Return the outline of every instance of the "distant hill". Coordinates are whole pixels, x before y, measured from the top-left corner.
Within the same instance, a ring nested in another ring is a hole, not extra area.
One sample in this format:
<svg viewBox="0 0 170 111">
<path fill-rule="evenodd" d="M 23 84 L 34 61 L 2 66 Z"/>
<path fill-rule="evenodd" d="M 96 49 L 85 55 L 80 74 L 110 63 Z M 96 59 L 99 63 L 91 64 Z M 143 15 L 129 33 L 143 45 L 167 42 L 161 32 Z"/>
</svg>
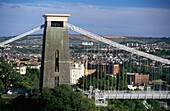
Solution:
<svg viewBox="0 0 170 111">
<path fill-rule="evenodd" d="M 168 38 L 159 38 L 149 37 L 151 38 L 145 37 L 137 37 L 121 36 L 102 36 L 105 38 L 112 40 L 116 42 L 123 43 L 127 43 L 129 42 L 134 43 L 138 42 L 136 43 L 144 43 L 142 44 L 149 43 L 159 43 L 163 44 L 170 45 L 170 37 Z M 42 43 L 43 35 L 41 34 L 36 34 L 32 35 L 29 35 L 23 38 L 13 42 L 13 44 L 26 44 L 33 45 L 31 44 L 41 45 Z M 69 36 L 70 42 L 74 42 L 87 41 L 91 41 L 96 42 L 96 40 L 93 40 L 83 35 L 77 34 L 69 34 Z M 0 42 L 7 40 L 13 37 L 0 37 Z"/>
</svg>

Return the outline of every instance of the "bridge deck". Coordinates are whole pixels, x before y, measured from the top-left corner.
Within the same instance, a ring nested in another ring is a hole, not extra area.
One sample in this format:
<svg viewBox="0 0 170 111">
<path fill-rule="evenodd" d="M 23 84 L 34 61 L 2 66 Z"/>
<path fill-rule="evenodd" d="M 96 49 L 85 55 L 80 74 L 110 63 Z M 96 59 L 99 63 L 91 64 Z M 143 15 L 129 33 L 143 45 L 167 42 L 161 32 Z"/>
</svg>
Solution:
<svg viewBox="0 0 170 111">
<path fill-rule="evenodd" d="M 126 91 L 106 91 L 104 92 L 96 92 L 92 94 L 95 99 L 101 99 L 99 98 L 103 99 L 101 98 L 108 99 L 170 99 L 170 91 L 139 91 L 129 92 L 129 93 Z"/>
</svg>

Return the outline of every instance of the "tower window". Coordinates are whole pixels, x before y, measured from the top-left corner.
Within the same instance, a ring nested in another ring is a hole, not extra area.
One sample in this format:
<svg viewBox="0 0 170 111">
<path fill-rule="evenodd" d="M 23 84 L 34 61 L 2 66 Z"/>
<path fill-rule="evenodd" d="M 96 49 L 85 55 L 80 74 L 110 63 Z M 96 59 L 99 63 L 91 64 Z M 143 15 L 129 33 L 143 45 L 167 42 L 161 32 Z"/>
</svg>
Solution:
<svg viewBox="0 0 170 111">
<path fill-rule="evenodd" d="M 55 79 L 55 86 L 59 86 L 59 76 L 56 76 Z"/>
<path fill-rule="evenodd" d="M 51 27 L 63 27 L 64 25 L 63 26 L 63 21 L 51 21 Z"/>
<path fill-rule="evenodd" d="M 59 72 L 59 50 L 56 50 L 55 53 L 55 72 Z"/>
</svg>

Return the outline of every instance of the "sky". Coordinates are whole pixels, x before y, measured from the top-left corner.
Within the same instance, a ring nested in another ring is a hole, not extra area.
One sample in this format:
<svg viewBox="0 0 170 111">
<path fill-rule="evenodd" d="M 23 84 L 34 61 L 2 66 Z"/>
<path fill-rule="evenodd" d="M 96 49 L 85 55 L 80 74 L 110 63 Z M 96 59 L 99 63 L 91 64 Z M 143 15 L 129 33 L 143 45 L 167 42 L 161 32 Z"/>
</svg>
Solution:
<svg viewBox="0 0 170 111">
<path fill-rule="evenodd" d="M 65 13 L 71 15 L 68 22 L 75 25 L 97 34 L 101 35 L 124 36 L 129 36 L 152 37 L 170 37 L 170 0 L 0 0 L 0 37 L 5 36 L 14 36 L 20 34 L 40 25 L 44 23 L 44 18 L 41 16 L 44 14 L 51 13 L 56 14 Z M 42 30 L 36 33 L 43 33 L 43 30 Z M 71 30 L 70 33 L 74 33 Z"/>
</svg>

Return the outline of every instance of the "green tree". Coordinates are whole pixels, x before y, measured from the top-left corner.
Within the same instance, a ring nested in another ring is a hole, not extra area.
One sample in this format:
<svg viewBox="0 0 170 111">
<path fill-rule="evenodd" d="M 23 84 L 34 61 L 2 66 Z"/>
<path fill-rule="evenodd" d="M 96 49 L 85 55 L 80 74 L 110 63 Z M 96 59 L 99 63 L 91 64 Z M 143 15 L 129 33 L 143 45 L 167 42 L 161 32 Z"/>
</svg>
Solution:
<svg viewBox="0 0 170 111">
<path fill-rule="evenodd" d="M 86 90 L 88 89 L 89 91 L 89 87 L 92 86 L 93 86 L 94 89 L 99 88 L 97 89 L 103 90 L 107 90 L 114 89 L 115 85 L 115 78 L 105 74 L 105 73 L 100 71 L 96 71 L 94 74 L 88 75 L 83 77 L 78 80 L 77 86 L 82 89 L 86 89 Z"/>
<path fill-rule="evenodd" d="M 13 70 L 13 67 L 8 64 L 0 64 L 0 78 L 1 84 L 0 82 L 1 87 L 4 87 L 5 89 L 9 89 L 14 87 L 17 88 L 21 86 L 22 77 L 21 76 L 14 68 Z"/>
<path fill-rule="evenodd" d="M 126 90 L 127 88 L 127 83 L 126 72 L 124 68 L 125 67 L 121 67 L 122 71 L 121 69 L 120 72 L 116 75 L 117 81 L 117 89 L 120 90 Z"/>
<path fill-rule="evenodd" d="M 0 90 L 3 90 L 4 89 L 4 85 L 1 79 L 0 82 Z"/>
<path fill-rule="evenodd" d="M 107 107 L 108 111 L 145 111 L 145 109 L 144 105 L 143 105 L 141 100 L 110 100 L 109 102 L 109 106 Z"/>
<path fill-rule="evenodd" d="M 39 69 L 31 68 L 27 68 L 26 73 L 23 77 L 23 81 L 22 84 L 23 86 L 30 89 L 35 89 L 33 88 L 38 89 L 39 87 L 39 82 L 40 74 L 40 70 Z"/>
<path fill-rule="evenodd" d="M 55 111 L 53 110 L 58 111 L 94 111 L 96 108 L 93 102 L 87 98 L 82 96 L 80 93 L 74 92 L 72 88 L 70 86 L 66 85 L 61 85 L 61 86 L 54 89 L 44 89 L 41 96 L 41 101 L 44 101 L 41 103 L 44 103 L 44 107 L 45 111 Z"/>
<path fill-rule="evenodd" d="M 160 106 L 160 104 L 158 100 L 151 99 L 146 101 L 151 105 L 151 107 L 150 111 L 165 111 L 165 109 L 164 108 Z"/>
<path fill-rule="evenodd" d="M 95 104 L 91 100 L 77 92 L 74 92 L 70 85 L 62 85 L 58 87 L 53 89 L 45 88 L 40 92 L 34 93 L 34 95 L 29 97 L 30 98 L 20 97 L 16 98 L 12 100 L 11 104 L 11 108 L 15 111 L 52 111 L 97 111 Z"/>
<path fill-rule="evenodd" d="M 0 58 L 0 62 L 4 62 L 5 60 L 5 59 L 2 55 Z"/>
</svg>

